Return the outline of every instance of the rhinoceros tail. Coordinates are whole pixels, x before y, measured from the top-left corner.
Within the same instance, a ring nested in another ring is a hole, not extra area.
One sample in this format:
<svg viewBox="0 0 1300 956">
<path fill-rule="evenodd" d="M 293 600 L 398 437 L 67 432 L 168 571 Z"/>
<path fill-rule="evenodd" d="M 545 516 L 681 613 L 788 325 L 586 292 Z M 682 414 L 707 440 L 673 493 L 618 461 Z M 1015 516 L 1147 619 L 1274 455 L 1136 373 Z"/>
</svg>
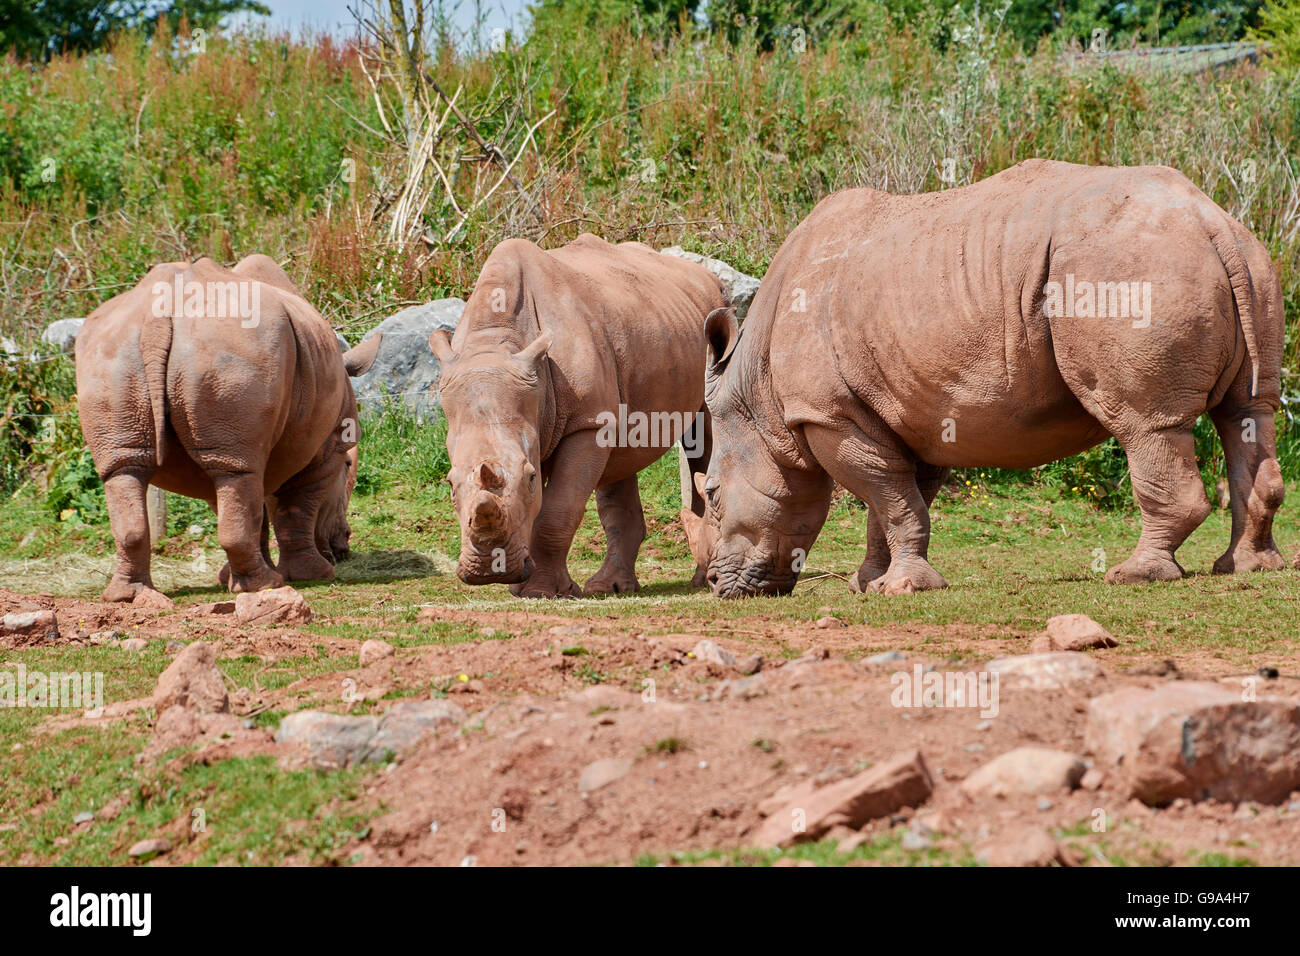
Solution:
<svg viewBox="0 0 1300 956">
<path fill-rule="evenodd" d="M 1238 245 L 1228 230 L 1220 228 L 1211 231 L 1211 239 L 1218 255 L 1225 268 L 1236 304 L 1238 318 L 1244 337 L 1248 354 L 1252 363 L 1251 397 L 1257 397 L 1260 362 L 1255 324 L 1253 287 L 1249 270 Z"/>
<path fill-rule="evenodd" d="M 171 315 L 156 316 L 151 310 L 144 320 L 140 338 L 140 345 L 145 374 L 145 380 L 154 422 L 156 463 L 161 465 L 163 452 L 167 410 L 166 403 L 166 386 L 168 358 L 173 336 L 173 321 Z"/>
</svg>

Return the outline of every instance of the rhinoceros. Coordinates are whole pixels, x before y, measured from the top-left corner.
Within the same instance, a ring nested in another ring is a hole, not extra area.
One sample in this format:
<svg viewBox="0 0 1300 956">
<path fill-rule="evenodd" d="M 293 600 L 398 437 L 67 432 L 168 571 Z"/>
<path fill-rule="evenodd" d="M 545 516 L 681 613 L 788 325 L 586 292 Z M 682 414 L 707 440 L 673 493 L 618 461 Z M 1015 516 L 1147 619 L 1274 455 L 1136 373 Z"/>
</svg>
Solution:
<svg viewBox="0 0 1300 956">
<path fill-rule="evenodd" d="M 104 303 L 89 316 L 76 341 L 77 398 L 83 434 L 104 484 L 116 552 L 116 566 L 103 596 L 106 601 L 158 600 L 150 576 L 150 535 L 145 508 L 148 485 L 206 501 L 216 510 L 218 539 L 229 560 L 217 578 L 233 592 L 255 591 L 292 580 L 332 578 L 334 558 L 345 556 L 350 535 L 345 512 L 356 476 L 357 408 L 349 377 L 366 371 L 378 350 L 378 336 L 344 354 L 328 322 L 304 300 L 274 260 L 254 254 L 228 270 L 208 259 L 155 266 L 135 288 Z M 268 521 L 273 523 L 280 556 L 278 567 L 271 564 Z"/>
<path fill-rule="evenodd" d="M 1223 442 L 1231 497 L 1232 540 L 1213 571 L 1236 572 L 1284 567 L 1271 527 L 1285 492 L 1274 446 L 1274 413 L 1279 406 L 1283 308 L 1279 279 L 1262 244 L 1179 173 L 1166 167 L 1108 168 L 1031 159 L 976 184 L 937 193 L 907 196 L 854 188 L 826 197 L 788 237 L 773 260 L 742 330 L 725 309 L 706 318 L 707 398 L 714 430 L 712 462 L 698 484 L 707 501 L 708 582 L 719 597 L 789 592 L 824 521 L 835 481 L 869 505 L 865 559 L 850 580 L 853 590 L 898 593 L 947 586 L 928 561 L 929 507 L 952 467 L 1029 468 L 1080 452 L 1114 435 L 1126 452 L 1143 529 L 1133 555 L 1105 572 L 1109 583 L 1168 581 L 1184 574 L 1174 552 L 1211 510 L 1196 462 L 1192 426 L 1208 412 Z"/>
<path fill-rule="evenodd" d="M 691 543 L 698 542 L 704 502 L 695 500 L 694 479 L 707 466 L 708 434 L 704 408 L 703 319 L 726 302 L 720 282 L 703 267 L 658 253 L 640 243 L 611 244 L 586 233 L 562 248 L 546 251 L 521 238 L 501 242 L 488 257 L 453 338 L 439 329 L 428 340 L 444 369 L 438 386 L 448 423 L 449 480 L 462 534 L 457 576 L 468 584 L 508 583 L 516 597 L 547 597 L 636 592 L 635 560 L 646 531 L 636 475 L 680 439 L 685 457 L 682 517 Z M 581 590 L 567 571 L 567 556 L 593 490 L 606 539 L 606 558 Z"/>
</svg>

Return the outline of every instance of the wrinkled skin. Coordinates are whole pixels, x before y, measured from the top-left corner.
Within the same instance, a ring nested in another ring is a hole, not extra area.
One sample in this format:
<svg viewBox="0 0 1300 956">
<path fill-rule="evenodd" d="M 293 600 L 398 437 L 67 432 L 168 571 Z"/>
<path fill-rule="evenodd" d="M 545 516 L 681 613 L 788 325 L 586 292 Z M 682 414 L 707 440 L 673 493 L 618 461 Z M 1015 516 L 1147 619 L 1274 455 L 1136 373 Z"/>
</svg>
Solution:
<svg viewBox="0 0 1300 956">
<path fill-rule="evenodd" d="M 635 243 L 613 245 L 585 234 L 559 250 L 545 251 L 522 239 L 499 244 L 485 264 L 453 339 L 435 331 L 429 344 L 443 364 L 439 395 L 448 421 L 449 482 L 462 536 L 458 576 L 468 584 L 507 583 L 516 596 L 546 598 L 636 591 L 635 560 L 646 531 L 636 474 L 664 454 L 673 440 L 628 448 L 601 440 L 601 413 L 616 414 L 621 402 L 632 413 L 673 413 L 681 423 L 703 416 L 703 317 L 725 302 L 720 284 L 706 269 Z M 593 491 L 608 544 L 602 568 L 580 588 L 567 571 L 567 554 Z M 693 474 L 702 473 L 708 459 L 701 455 L 683 468 L 683 518 L 690 539 L 698 542 L 704 502 L 695 500 Z M 703 553 L 697 552 L 696 580 L 703 581 Z"/>
<path fill-rule="evenodd" d="M 255 254 L 228 271 L 208 259 L 156 266 L 135 288 L 103 304 L 87 319 L 76 345 L 78 400 L 83 433 L 104 484 L 116 548 L 116 568 L 103 596 L 107 601 L 129 601 L 153 586 L 150 576 L 150 540 L 145 503 L 148 485 L 207 501 L 217 513 L 218 539 L 229 560 L 217 578 L 233 592 L 253 591 L 295 580 L 332 578 L 334 560 L 346 556 L 349 533 L 345 515 L 355 477 L 357 405 L 348 376 L 364 373 L 378 352 L 378 336 L 342 356 L 330 325 L 301 297 L 274 260 Z M 191 316 L 180 306 L 155 316 L 154 283 L 171 283 L 178 273 L 184 283 L 256 282 L 259 302 L 255 324 L 241 314 Z M 281 556 L 273 567 L 268 536 L 273 525 Z"/>
<path fill-rule="evenodd" d="M 966 188 L 916 196 L 896 196 L 866 189 L 846 190 L 826 198 L 788 238 L 773 261 L 741 333 L 727 311 L 711 314 L 706 324 L 706 392 L 714 429 L 713 457 L 700 489 L 709 500 L 703 547 L 710 555 L 708 582 L 719 597 L 789 593 L 826 515 L 835 482 L 870 506 L 865 559 L 850 580 L 853 590 L 896 594 L 947 586 L 929 561 L 929 507 L 952 467 L 1028 468 L 1080 452 L 1114 435 L 1126 451 L 1143 528 L 1134 553 L 1105 574 L 1112 584 L 1174 580 L 1183 574 L 1174 552 L 1211 510 L 1196 464 L 1192 427 L 1208 412 L 1224 444 L 1232 511 L 1231 543 L 1213 567 L 1220 574 L 1283 567 L 1271 527 L 1284 490 L 1274 448 L 1274 413 L 1279 405 L 1283 317 L 1280 283 L 1263 246 L 1176 171 L 1164 167 L 1106 168 L 1033 160 Z M 1091 282 L 1150 282 L 1150 318 L 1073 316 L 1046 307 L 1050 281 L 1065 285 L 1070 276 Z M 1080 567 L 1091 563 L 1091 551 L 1081 544 Z"/>
</svg>

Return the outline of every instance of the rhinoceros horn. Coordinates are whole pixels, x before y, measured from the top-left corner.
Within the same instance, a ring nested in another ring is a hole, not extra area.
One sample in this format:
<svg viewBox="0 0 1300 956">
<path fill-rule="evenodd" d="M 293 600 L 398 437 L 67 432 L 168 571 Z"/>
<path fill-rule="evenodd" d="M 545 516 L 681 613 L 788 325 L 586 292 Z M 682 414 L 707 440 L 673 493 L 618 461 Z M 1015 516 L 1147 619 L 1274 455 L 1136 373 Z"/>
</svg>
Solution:
<svg viewBox="0 0 1300 956">
<path fill-rule="evenodd" d="M 495 491 L 504 487 L 505 479 L 499 467 L 494 462 L 486 461 L 480 465 L 479 479 L 481 487 L 486 490 Z"/>
<path fill-rule="evenodd" d="M 471 530 L 477 537 L 492 539 L 498 537 L 505 528 L 506 514 L 501 499 L 488 491 L 482 491 L 476 500 L 470 524 Z"/>
</svg>

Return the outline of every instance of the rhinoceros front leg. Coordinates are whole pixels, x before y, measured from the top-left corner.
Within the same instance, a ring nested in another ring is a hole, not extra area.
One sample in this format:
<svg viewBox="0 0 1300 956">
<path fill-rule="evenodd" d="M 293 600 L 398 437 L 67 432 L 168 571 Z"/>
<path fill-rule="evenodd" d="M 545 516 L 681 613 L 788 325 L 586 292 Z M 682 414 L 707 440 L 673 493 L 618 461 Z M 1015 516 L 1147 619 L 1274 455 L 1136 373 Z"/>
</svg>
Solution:
<svg viewBox="0 0 1300 956">
<path fill-rule="evenodd" d="M 147 513 L 146 496 L 151 473 L 132 469 L 117 472 L 105 478 L 104 483 L 111 528 L 115 543 L 115 567 L 110 582 L 102 594 L 103 600 L 111 602 L 132 601 L 140 591 L 154 590 L 150 574 L 150 556 L 151 542 Z"/>
<path fill-rule="evenodd" d="M 805 425 L 805 436 L 818 462 L 840 484 L 868 503 L 872 515 L 878 518 L 890 557 L 888 566 L 882 574 L 858 586 L 855 590 L 897 594 L 948 587 L 947 582 L 927 561 L 930 526 L 927 501 L 920 490 L 916 463 L 904 445 L 881 423 L 872 423 L 870 434 L 856 422 L 843 419 L 833 426 Z M 873 556 L 869 547 L 867 560 L 871 562 Z"/>
<path fill-rule="evenodd" d="M 319 549 L 316 539 L 316 529 L 318 516 L 331 481 L 325 480 L 310 485 L 280 489 L 275 500 L 274 528 L 280 555 L 278 570 L 285 580 L 328 580 L 334 577 L 334 565 Z"/>
<path fill-rule="evenodd" d="M 891 563 L 891 555 L 883 524 L 877 512 L 873 508 L 868 515 L 868 535 L 865 558 L 860 567 L 849 580 L 850 589 L 857 593 L 864 593 L 870 590 L 871 582 L 885 575 Z M 949 468 L 918 463 L 916 467 L 916 483 L 928 510 L 950 472 Z"/>
<path fill-rule="evenodd" d="M 596 496 L 599 517 L 606 536 L 607 552 L 601 569 L 586 582 L 584 589 L 587 594 L 606 593 L 622 594 L 635 592 L 640 588 L 635 575 L 635 564 L 639 549 L 646 535 L 646 529 L 637 476 L 632 476 L 597 489 Z"/>
<path fill-rule="evenodd" d="M 227 555 L 228 562 L 219 575 L 222 583 L 235 593 L 247 592 L 282 586 L 283 578 L 264 558 L 262 539 L 265 512 L 263 481 L 261 474 L 236 473 L 213 475 L 217 504 L 218 542 Z"/>
<path fill-rule="evenodd" d="M 1174 556 L 1177 549 L 1208 515 L 1211 509 L 1196 462 L 1192 422 L 1184 426 L 1134 434 L 1117 435 L 1127 454 L 1134 493 L 1142 515 L 1142 531 L 1134 552 L 1127 560 L 1109 569 L 1106 575 L 1107 583 L 1141 583 L 1176 580 L 1185 573 Z"/>
<path fill-rule="evenodd" d="M 574 537 L 582 521 L 586 506 L 608 461 L 609 450 L 598 445 L 595 431 L 585 431 L 570 435 L 562 440 L 547 463 L 550 469 L 539 514 L 534 524 L 530 545 L 530 555 L 534 561 L 534 570 L 526 581 L 510 586 L 511 594 L 529 598 L 578 597 L 583 593 L 567 571 L 567 558 Z"/>
</svg>

